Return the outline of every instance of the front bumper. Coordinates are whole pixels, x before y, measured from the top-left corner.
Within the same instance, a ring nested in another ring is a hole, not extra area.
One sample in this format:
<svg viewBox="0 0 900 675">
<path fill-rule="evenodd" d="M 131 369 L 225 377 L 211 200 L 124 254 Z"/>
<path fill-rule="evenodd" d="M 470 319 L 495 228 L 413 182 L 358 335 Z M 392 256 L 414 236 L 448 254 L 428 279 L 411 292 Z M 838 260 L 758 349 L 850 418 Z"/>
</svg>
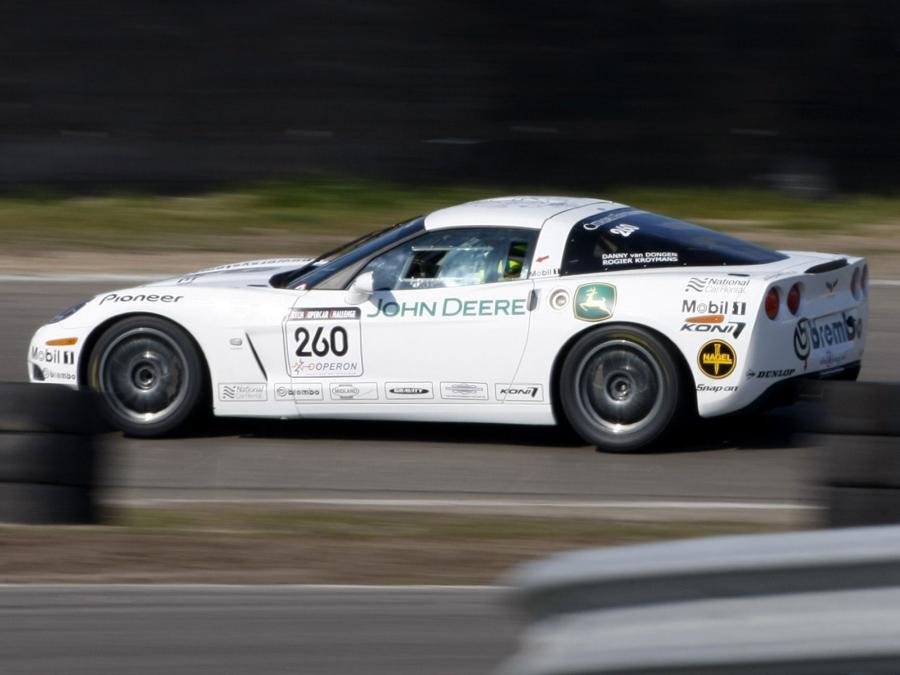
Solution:
<svg viewBox="0 0 900 675">
<path fill-rule="evenodd" d="M 29 381 L 35 383 L 45 383 L 62 384 L 74 387 L 79 385 L 79 365 L 87 329 L 75 329 L 54 323 L 40 327 L 31 339 L 27 355 L 27 368 Z"/>
</svg>

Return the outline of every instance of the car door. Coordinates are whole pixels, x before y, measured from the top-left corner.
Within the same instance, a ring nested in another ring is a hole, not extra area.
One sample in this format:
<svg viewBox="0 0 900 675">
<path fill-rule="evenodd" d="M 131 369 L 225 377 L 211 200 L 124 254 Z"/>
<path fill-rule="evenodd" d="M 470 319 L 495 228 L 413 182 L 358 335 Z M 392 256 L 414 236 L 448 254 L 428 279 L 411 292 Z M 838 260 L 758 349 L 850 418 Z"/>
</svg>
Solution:
<svg viewBox="0 0 900 675">
<path fill-rule="evenodd" d="M 527 339 L 530 315 L 529 304 L 533 285 L 527 275 L 537 231 L 512 228 L 460 228 L 428 232 L 376 256 L 361 269 L 359 276 L 371 275 L 374 291 L 358 305 L 347 291 L 312 291 L 298 301 L 292 318 L 285 325 L 288 359 L 295 382 L 320 385 L 308 387 L 310 395 L 350 412 L 358 406 L 389 411 L 409 405 L 502 402 L 509 394 Z M 516 395 L 535 402 L 543 401 L 543 391 Z"/>
<path fill-rule="evenodd" d="M 501 402 L 514 378 L 526 343 L 530 317 L 529 302 L 533 284 L 527 277 L 536 231 L 511 228 L 482 228 L 451 229 L 429 232 L 374 259 L 361 273 L 373 272 L 375 292 L 364 306 L 363 329 L 366 337 L 363 352 L 370 375 L 378 382 L 386 402 Z"/>
</svg>

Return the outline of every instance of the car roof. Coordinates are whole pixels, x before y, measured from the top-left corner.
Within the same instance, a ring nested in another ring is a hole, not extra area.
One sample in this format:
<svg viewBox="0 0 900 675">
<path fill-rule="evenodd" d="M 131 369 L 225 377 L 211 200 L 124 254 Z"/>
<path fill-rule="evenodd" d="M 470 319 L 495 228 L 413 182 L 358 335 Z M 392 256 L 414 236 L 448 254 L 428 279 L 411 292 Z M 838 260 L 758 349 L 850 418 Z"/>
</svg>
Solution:
<svg viewBox="0 0 900 675">
<path fill-rule="evenodd" d="M 595 205 L 601 207 L 600 211 L 621 206 L 603 199 L 554 196 L 508 196 L 474 201 L 436 211 L 426 216 L 424 223 L 427 230 L 461 227 L 483 226 L 540 229 L 547 220 L 567 211 Z"/>
</svg>

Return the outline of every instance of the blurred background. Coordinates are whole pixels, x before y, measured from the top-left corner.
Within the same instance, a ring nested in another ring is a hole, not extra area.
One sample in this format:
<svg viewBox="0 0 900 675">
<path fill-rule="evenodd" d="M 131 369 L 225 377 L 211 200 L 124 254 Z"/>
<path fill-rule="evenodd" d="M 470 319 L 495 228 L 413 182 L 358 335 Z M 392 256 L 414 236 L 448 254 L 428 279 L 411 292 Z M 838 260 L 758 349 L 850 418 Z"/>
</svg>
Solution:
<svg viewBox="0 0 900 675">
<path fill-rule="evenodd" d="M 837 190 L 893 191 L 900 171 L 897 111 L 900 97 L 900 11 L 892 0 L 632 0 L 628 2 L 428 2 L 395 0 L 212 2 L 9 0 L 0 32 L 0 185 L 7 190 L 39 184 L 75 191 L 127 186 L 184 192 L 234 181 L 325 175 L 418 183 L 479 182 L 565 186 L 571 190 L 596 190 L 611 184 L 771 185 L 819 194 Z"/>
<path fill-rule="evenodd" d="M 614 199 L 733 232 L 772 246 L 803 248 L 811 232 L 831 237 L 831 250 L 874 256 L 873 272 L 894 269 L 900 139 L 900 7 L 890 0 L 632 0 L 628 2 L 432 2 L 425 4 L 400 0 L 211 2 L 9 0 L 0 32 L 0 233 L 7 245 L 0 262 L 8 271 L 25 272 L 50 260 L 56 270 L 94 269 L 98 260 L 70 255 L 69 251 L 212 252 L 200 264 L 233 260 L 238 250 L 253 255 L 316 253 L 349 236 L 460 201 L 512 192 L 584 194 Z M 109 271 L 188 271 L 196 260 L 106 260 Z"/>
<path fill-rule="evenodd" d="M 881 245 L 897 224 L 900 76 L 900 7 L 890 0 L 632 0 L 628 2 L 521 2 L 517 3 L 368 1 L 135 2 L 9 0 L 0 33 L 0 235 L 19 262 L 0 252 L 0 264 L 21 273 L 50 255 L 57 270 L 95 266 L 60 253 L 77 250 L 199 251 L 313 254 L 351 235 L 461 201 L 506 193 L 549 192 L 603 196 L 732 231 L 773 246 L 795 246 L 810 232 L 861 237 L 834 243 L 850 254 L 886 253 Z M 110 270 L 184 271 L 198 267 L 187 259 L 109 262 Z M 228 255 L 203 259 L 203 264 L 234 259 Z"/>
</svg>

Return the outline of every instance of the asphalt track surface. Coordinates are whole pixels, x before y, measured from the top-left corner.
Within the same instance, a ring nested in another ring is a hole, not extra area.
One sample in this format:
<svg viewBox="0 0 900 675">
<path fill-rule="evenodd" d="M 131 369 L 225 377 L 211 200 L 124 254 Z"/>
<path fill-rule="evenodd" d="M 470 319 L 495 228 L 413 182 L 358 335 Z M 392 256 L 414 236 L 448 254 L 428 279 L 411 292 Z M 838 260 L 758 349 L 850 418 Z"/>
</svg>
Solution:
<svg viewBox="0 0 900 675">
<path fill-rule="evenodd" d="M 777 413 L 758 417 L 703 422 L 685 432 L 684 437 L 659 453 L 634 455 L 602 455 L 555 428 L 377 423 L 298 422 L 218 420 L 188 438 L 143 441 L 108 435 L 104 497 L 115 500 L 198 499 L 269 499 L 331 504 L 451 508 L 460 505 L 496 510 L 550 509 L 607 509 L 623 505 L 639 509 L 660 506 L 673 513 L 689 505 L 707 511 L 780 509 L 812 504 L 815 496 L 809 486 L 818 472 L 814 449 L 792 447 L 783 416 Z M 94 283 L 28 281 L 0 283 L 0 380 L 25 380 L 25 354 L 31 332 L 57 311 L 103 290 L 130 285 L 121 281 Z M 867 352 L 861 379 L 900 381 L 900 285 L 873 287 Z"/>
<path fill-rule="evenodd" d="M 486 588 L 271 587 L 133 586 L 0 586 L 0 670 L 6 675 L 45 675 L 56 672 L 71 675 L 216 675 L 231 674 L 264 675 L 486 675 L 513 649 L 517 623 L 504 605 L 502 590 Z"/>
</svg>

